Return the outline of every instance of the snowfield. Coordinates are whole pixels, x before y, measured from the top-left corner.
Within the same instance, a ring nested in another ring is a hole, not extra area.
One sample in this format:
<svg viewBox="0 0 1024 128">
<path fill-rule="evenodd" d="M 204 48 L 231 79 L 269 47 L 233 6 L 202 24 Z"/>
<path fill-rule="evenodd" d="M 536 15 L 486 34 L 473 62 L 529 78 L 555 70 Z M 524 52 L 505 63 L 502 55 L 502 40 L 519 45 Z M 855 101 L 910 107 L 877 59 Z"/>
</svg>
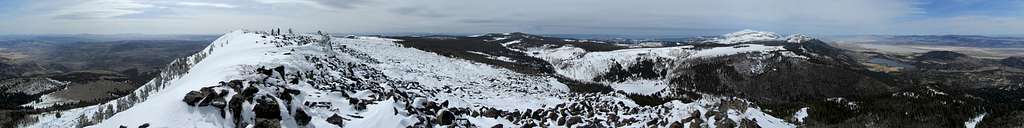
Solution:
<svg viewBox="0 0 1024 128">
<path fill-rule="evenodd" d="M 498 67 L 466 60 L 446 57 L 433 53 L 401 46 L 392 39 L 373 37 L 331 38 L 321 39 L 315 34 L 268 34 L 264 32 L 238 30 L 225 34 L 199 53 L 183 60 L 185 72 L 177 75 L 172 72 L 165 73 L 138 90 L 133 95 L 103 104 L 58 112 L 60 117 L 53 113 L 34 115 L 39 120 L 24 127 L 59 127 L 82 126 L 101 128 L 147 125 L 151 127 L 259 127 L 266 124 L 284 127 L 309 127 L 394 128 L 417 126 L 491 127 L 497 125 L 508 127 L 533 126 L 546 127 L 663 127 L 696 125 L 714 127 L 716 123 L 738 124 L 750 120 L 762 127 L 797 127 L 792 123 L 767 114 L 747 100 L 706 95 L 703 99 L 687 103 L 672 101 L 662 105 L 640 106 L 623 94 L 611 93 L 575 93 L 554 77 L 522 74 Z M 595 77 L 618 64 L 627 67 L 642 59 L 684 60 L 699 57 L 712 57 L 745 53 L 784 50 L 780 47 L 744 43 L 744 47 L 725 47 L 706 49 L 695 49 L 691 46 L 629 49 L 603 52 L 587 52 L 579 48 L 568 46 L 549 49 L 536 48 L 527 50 L 535 57 L 551 62 L 559 74 L 574 79 L 592 82 Z M 607 83 L 615 89 L 647 95 L 665 91 L 668 86 L 667 82 L 659 80 L 634 79 L 623 82 Z M 182 100 L 203 89 L 213 90 L 223 97 L 229 97 L 227 108 L 187 104 Z M 488 56 L 492 59 L 503 60 L 501 56 Z M 325 42 L 308 43 L 304 39 Z M 281 67 L 280 71 L 263 69 Z M 248 81 L 234 84 L 228 81 Z M 234 90 L 235 85 L 244 86 Z M 271 111 L 279 113 L 256 113 Z"/>
</svg>

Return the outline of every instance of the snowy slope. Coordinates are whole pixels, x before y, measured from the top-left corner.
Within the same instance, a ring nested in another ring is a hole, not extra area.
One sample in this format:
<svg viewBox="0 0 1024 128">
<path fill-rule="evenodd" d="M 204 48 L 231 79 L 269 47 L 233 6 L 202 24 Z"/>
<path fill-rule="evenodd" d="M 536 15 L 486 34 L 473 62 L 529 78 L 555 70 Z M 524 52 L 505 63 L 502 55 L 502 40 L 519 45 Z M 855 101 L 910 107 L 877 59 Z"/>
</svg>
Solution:
<svg viewBox="0 0 1024 128">
<path fill-rule="evenodd" d="M 660 92 L 667 88 L 668 82 L 664 79 L 633 79 L 622 82 L 614 82 L 596 81 L 595 78 L 601 75 L 608 73 L 613 67 L 617 66 L 624 69 L 634 65 L 643 60 L 654 60 L 662 63 L 657 63 L 655 69 L 660 70 L 671 70 L 677 66 L 686 63 L 685 61 L 696 59 L 720 57 L 748 53 L 759 53 L 764 54 L 776 51 L 785 51 L 782 53 L 791 53 L 781 46 L 769 46 L 758 44 L 738 44 L 734 46 L 699 49 L 692 46 L 683 46 L 656 48 L 639 48 L 627 49 L 603 52 L 588 52 L 580 48 L 570 46 L 566 46 L 555 48 L 532 48 L 526 53 L 534 53 L 529 55 L 542 59 L 550 63 L 554 66 L 557 73 L 576 80 L 588 82 L 598 82 L 606 84 L 617 90 L 625 91 L 629 93 L 646 94 L 648 95 Z M 787 54 L 788 56 L 797 57 L 803 57 L 795 54 Z"/>
<path fill-rule="evenodd" d="M 272 45 L 256 43 L 266 41 L 253 34 L 245 34 L 241 31 L 234 31 L 214 41 L 208 49 L 215 49 L 206 58 L 190 68 L 189 73 L 177 79 L 169 81 L 167 89 L 151 96 L 152 98 L 135 106 L 128 110 L 117 114 L 113 117 L 101 123 L 95 127 L 114 127 L 125 124 L 138 124 L 149 123 L 156 127 L 225 127 L 229 126 L 222 121 L 209 114 L 215 112 L 210 109 L 198 109 L 186 107 L 181 101 L 181 97 L 191 90 L 197 90 L 205 86 L 214 85 L 237 74 L 240 66 L 248 64 L 257 64 L 270 63 L 281 60 L 286 56 L 264 55 L 273 52 L 282 52 L 282 49 L 275 49 Z M 193 118 L 138 118 L 159 115 L 167 117 L 195 117 Z"/>
</svg>

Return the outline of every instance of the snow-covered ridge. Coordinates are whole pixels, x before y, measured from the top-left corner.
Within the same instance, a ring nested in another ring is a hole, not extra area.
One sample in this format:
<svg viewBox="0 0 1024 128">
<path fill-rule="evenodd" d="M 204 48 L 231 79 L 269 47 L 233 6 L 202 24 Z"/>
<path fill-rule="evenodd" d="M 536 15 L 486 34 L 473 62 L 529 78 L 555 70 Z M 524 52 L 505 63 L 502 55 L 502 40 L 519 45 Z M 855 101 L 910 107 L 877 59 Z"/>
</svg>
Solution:
<svg viewBox="0 0 1024 128">
<path fill-rule="evenodd" d="M 812 40 L 813 38 L 804 35 L 798 34 L 791 35 L 784 37 L 776 33 L 772 32 L 759 31 L 746 29 L 739 31 L 730 33 L 722 35 L 722 37 L 709 40 L 707 42 L 713 43 L 724 44 L 735 44 L 751 42 L 764 41 L 785 41 L 791 43 L 800 43 L 806 41 Z"/>
<path fill-rule="evenodd" d="M 615 67 L 621 68 L 624 70 L 643 61 L 655 61 L 655 70 L 670 70 L 679 64 L 683 64 L 688 60 L 712 58 L 726 56 L 751 53 L 758 54 L 755 56 L 772 56 L 771 52 L 780 51 L 782 56 L 787 56 L 799 58 L 808 58 L 794 54 L 786 49 L 782 46 L 771 46 L 759 44 L 738 44 L 734 46 L 729 46 L 699 49 L 692 46 L 684 46 L 653 48 L 636 48 L 611 51 L 597 52 L 588 52 L 580 48 L 569 46 L 565 46 L 554 48 L 533 48 L 527 49 L 528 55 L 545 60 L 553 66 L 556 73 L 572 79 L 587 82 L 598 82 L 608 85 L 617 90 L 625 91 L 629 93 L 646 94 L 653 94 L 661 92 L 666 88 L 669 82 L 662 80 L 641 80 L 637 79 L 624 82 L 614 82 L 596 81 L 595 79 L 610 72 Z M 753 65 L 751 72 L 757 74 L 762 73 L 763 65 Z M 654 85 L 650 88 L 637 88 L 637 84 L 643 84 L 643 86 L 649 86 Z M 765 59 L 763 58 L 749 58 L 753 60 Z"/>
</svg>

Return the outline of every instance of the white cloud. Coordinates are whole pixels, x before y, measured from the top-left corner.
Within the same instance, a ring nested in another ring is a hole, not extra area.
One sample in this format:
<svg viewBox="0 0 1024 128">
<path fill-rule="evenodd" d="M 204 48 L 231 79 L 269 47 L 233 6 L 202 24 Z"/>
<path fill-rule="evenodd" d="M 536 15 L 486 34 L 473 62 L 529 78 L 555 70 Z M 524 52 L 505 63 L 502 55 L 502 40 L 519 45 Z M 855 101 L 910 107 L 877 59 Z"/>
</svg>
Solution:
<svg viewBox="0 0 1024 128">
<path fill-rule="evenodd" d="M 226 8 L 236 8 L 237 6 L 229 4 L 217 3 L 198 2 L 178 2 L 175 4 L 185 6 L 207 7 Z"/>
<path fill-rule="evenodd" d="M 69 6 L 53 12 L 51 15 L 57 18 L 74 19 L 86 19 L 107 18 L 121 16 L 125 15 L 142 13 L 142 9 L 150 7 L 153 7 L 153 5 L 139 3 L 135 1 L 129 0 L 92 0 L 84 2 L 78 4 Z"/>
</svg>

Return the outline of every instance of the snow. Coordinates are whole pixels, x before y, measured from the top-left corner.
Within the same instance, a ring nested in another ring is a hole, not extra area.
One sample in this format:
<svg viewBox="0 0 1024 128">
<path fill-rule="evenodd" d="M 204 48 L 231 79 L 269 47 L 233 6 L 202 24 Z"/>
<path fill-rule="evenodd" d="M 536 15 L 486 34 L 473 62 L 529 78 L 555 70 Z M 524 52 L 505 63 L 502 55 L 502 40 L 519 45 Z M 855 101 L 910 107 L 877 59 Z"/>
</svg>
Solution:
<svg viewBox="0 0 1024 128">
<path fill-rule="evenodd" d="M 513 40 L 515 41 L 504 42 L 506 43 L 501 43 L 502 46 L 508 47 L 510 45 L 520 43 L 523 41 L 521 40 Z M 512 49 L 515 50 L 517 49 Z"/>
<path fill-rule="evenodd" d="M 395 115 L 395 104 L 393 100 L 387 100 L 379 104 L 372 105 L 368 107 L 367 112 L 361 114 L 366 118 L 359 119 L 355 119 L 350 122 L 344 127 L 355 128 L 367 128 L 371 127 L 382 128 L 401 128 L 412 124 L 403 124 L 402 120 L 410 120 L 406 117 L 403 117 Z M 400 122 L 394 122 L 398 120 Z"/>
<path fill-rule="evenodd" d="M 779 35 L 775 33 L 771 32 L 766 32 L 747 29 L 723 35 L 723 38 L 718 38 L 710 41 L 712 42 L 722 44 L 735 44 L 748 42 L 759 41 L 774 41 L 779 40 Z"/>
<path fill-rule="evenodd" d="M 832 98 L 827 98 L 826 101 L 835 102 L 833 103 L 847 104 L 845 105 L 849 108 L 856 108 L 859 106 L 856 103 L 856 102 L 851 101 L 841 97 L 830 97 Z"/>
<path fill-rule="evenodd" d="M 391 39 L 375 38 L 355 40 L 341 40 L 339 43 L 366 53 L 373 58 L 381 58 L 382 63 L 368 65 L 379 69 L 386 75 L 395 79 L 418 82 L 426 89 L 437 88 L 459 88 L 449 93 L 432 93 L 433 97 L 423 98 L 418 98 L 413 102 L 438 101 L 448 101 L 450 107 L 486 107 L 504 110 L 517 110 L 534 109 L 569 102 L 557 95 L 567 94 L 569 88 L 552 77 L 542 76 L 535 76 L 517 73 L 510 70 L 461 59 L 455 59 L 416 49 L 398 46 Z M 470 119 L 470 122 L 503 122 L 492 120 L 488 121 L 481 119 Z M 511 122 L 502 124 L 506 126 L 512 126 Z M 478 51 L 476 54 L 487 55 Z"/>
<path fill-rule="evenodd" d="M 570 45 L 553 48 L 536 47 L 534 48 L 527 48 L 528 55 L 545 60 L 554 66 L 556 73 L 572 79 L 587 82 L 598 82 L 608 85 L 617 90 L 621 90 L 626 92 L 640 94 L 655 94 L 667 88 L 667 83 L 663 81 L 651 80 L 629 80 L 626 82 L 610 82 L 594 81 L 595 78 L 610 71 L 613 66 L 618 65 L 624 68 L 628 68 L 634 65 L 640 60 L 645 60 L 664 61 L 659 65 L 655 69 L 667 69 L 672 68 L 673 64 L 686 63 L 681 61 L 702 58 L 708 58 L 726 56 L 747 53 L 759 53 L 766 54 L 773 51 L 778 51 L 787 50 L 781 46 L 768 46 L 760 44 L 739 44 L 734 46 L 707 48 L 709 49 L 696 49 L 692 46 L 684 46 L 653 48 L 637 48 L 598 52 L 588 52 L 582 48 L 574 47 Z M 752 67 L 752 72 L 757 73 L 763 72 L 762 65 Z M 801 58 L 806 58 L 787 51 L 783 55 Z M 765 59 L 763 58 L 753 58 L 756 59 Z"/>
<path fill-rule="evenodd" d="M 786 42 L 793 43 L 801 43 L 807 41 L 808 41 L 815 39 L 813 38 L 812 37 L 800 34 L 795 34 L 786 37 Z"/>
<path fill-rule="evenodd" d="M 203 51 L 210 54 L 188 69 L 188 73 L 167 81 L 164 89 L 149 95 L 145 101 L 137 104 L 91 127 L 117 127 L 123 125 L 132 127 L 147 123 L 154 127 L 235 127 L 231 120 L 236 117 L 221 118 L 217 109 L 210 107 L 192 107 L 180 102 L 187 92 L 214 85 L 221 81 L 254 78 L 253 74 L 245 74 L 241 71 L 251 71 L 253 67 L 285 65 L 288 71 L 307 71 L 314 68 L 297 55 L 322 55 L 337 56 L 337 61 L 350 62 L 380 71 L 389 80 L 414 82 L 419 84 L 413 88 L 399 88 L 391 83 L 380 83 L 374 86 L 420 94 L 411 101 L 394 99 L 382 99 L 367 106 L 365 110 L 355 110 L 341 94 L 347 94 L 356 99 L 375 99 L 375 92 L 364 90 L 353 90 L 349 92 L 319 91 L 308 84 L 290 85 L 286 88 L 301 90 L 302 94 L 295 97 L 293 107 L 303 101 L 326 102 L 334 105 L 323 108 L 302 107 L 312 118 L 309 127 L 338 127 L 325 121 L 326 118 L 335 114 L 351 119 L 343 127 L 371 127 L 392 128 L 407 127 L 421 121 L 404 109 L 405 105 L 412 102 L 410 107 L 419 108 L 426 102 L 449 102 L 448 108 L 493 108 L 506 111 L 547 108 L 572 103 L 621 103 L 628 107 L 641 109 L 641 114 L 627 114 L 622 112 L 602 113 L 594 118 L 603 119 L 605 114 L 613 114 L 625 118 L 636 118 L 641 122 L 625 125 L 629 127 L 645 127 L 644 122 L 664 117 L 674 121 L 689 117 L 693 111 L 706 115 L 722 101 L 734 99 L 708 95 L 694 102 L 688 103 L 674 101 L 658 106 L 640 106 L 622 94 L 584 94 L 570 93 L 568 87 L 553 77 L 522 74 L 506 69 L 462 59 L 451 58 L 413 48 L 403 47 L 393 41 L 399 40 L 374 37 L 334 38 L 331 46 L 306 45 L 281 47 L 265 43 L 274 39 L 262 38 L 258 34 L 235 30 L 218 39 Z M 600 52 L 587 52 L 580 48 L 569 46 L 554 48 L 528 48 L 530 55 L 556 64 L 558 73 L 578 80 L 591 80 L 595 75 L 608 71 L 612 64 L 617 63 L 627 67 L 639 59 L 685 60 L 695 57 L 710 57 L 760 51 L 777 50 L 781 48 L 750 44 L 745 47 L 728 47 L 724 49 L 693 49 L 693 46 L 629 49 Z M 92 115 L 102 108 L 91 106 L 60 112 L 65 116 L 58 118 L 49 113 L 39 116 L 40 122 L 25 127 L 64 127 L 77 125 L 79 115 Z M 726 116 L 735 123 L 742 119 L 754 119 L 763 127 L 796 127 L 791 124 L 766 114 L 756 107 L 749 107 L 742 111 L 730 109 Z M 617 90 L 641 94 L 653 94 L 664 91 L 668 86 L 665 81 L 636 79 L 608 84 Z M 512 122 L 503 118 L 464 117 L 458 117 L 481 127 L 488 127 L 498 124 L 510 127 L 517 127 Z M 299 127 L 290 115 L 282 115 L 282 127 Z M 341 78 L 339 71 L 327 70 L 316 70 L 324 73 L 323 78 Z M 246 102 L 242 109 L 251 111 L 254 105 Z M 714 122 L 714 117 L 697 117 L 706 122 Z M 241 118 L 254 117 L 251 113 L 245 112 Z M 270 77 L 270 82 L 280 82 L 284 80 Z M 362 70 L 348 68 L 358 75 Z M 351 51 L 334 49 L 343 46 Z M 352 114 L 364 118 L 349 118 Z M 271 91 L 261 91 L 257 94 L 271 93 Z M 293 53 L 288 56 L 281 53 Z M 481 52 L 474 53 L 488 55 Z"/>
<path fill-rule="evenodd" d="M 722 37 L 706 41 L 708 42 L 722 44 L 738 44 L 751 42 L 764 41 L 784 41 L 790 43 L 800 43 L 815 39 L 808 36 L 800 34 L 795 34 L 784 37 L 784 38 L 778 34 L 773 32 L 769 32 L 753 30 L 749 29 L 745 29 L 740 31 L 730 33 L 722 35 Z"/>
<path fill-rule="evenodd" d="M 209 47 L 215 50 L 204 59 L 210 61 L 201 61 L 189 70 L 189 73 L 175 80 L 169 81 L 168 89 L 152 95 L 150 99 L 112 117 L 93 127 L 117 127 L 121 125 L 137 126 L 147 122 L 153 127 L 229 127 L 233 125 L 221 122 L 230 122 L 213 113 L 218 113 L 217 111 L 200 109 L 189 107 L 181 102 L 181 98 L 190 91 L 199 89 L 206 86 L 216 85 L 218 82 L 226 80 L 240 71 L 236 71 L 241 65 L 267 63 L 273 62 L 282 56 L 269 56 L 263 55 L 281 49 L 275 49 L 273 45 L 268 44 L 256 43 L 266 41 L 255 34 L 248 34 L 241 31 L 234 31 L 218 39 Z M 150 117 L 154 115 L 159 115 L 165 117 L 194 117 L 192 118 L 138 118 L 142 117 Z"/>
<path fill-rule="evenodd" d="M 556 68 L 556 72 L 573 79 L 591 82 L 593 78 L 610 70 L 613 64 L 620 64 L 623 68 L 627 68 L 636 62 L 638 58 L 651 59 L 657 58 L 672 59 L 684 57 L 688 55 L 686 48 L 690 48 L 691 46 L 668 47 L 662 48 L 643 48 L 629 49 L 601 52 L 586 52 L 584 49 L 570 46 L 564 46 L 552 49 L 534 48 L 530 48 L 528 53 L 537 53 L 529 55 L 548 61 Z"/>
<path fill-rule="evenodd" d="M 937 95 L 947 95 L 949 94 L 945 93 L 933 88 L 933 87 L 930 86 L 926 86 L 926 89 L 930 91 L 932 94 Z"/>
<path fill-rule="evenodd" d="M 808 113 L 807 112 L 809 108 L 807 107 L 806 107 L 799 109 L 794 115 L 794 116 L 797 120 L 799 122 L 804 122 L 805 118 L 808 117 Z"/>
<path fill-rule="evenodd" d="M 627 93 L 637 94 L 650 95 L 660 92 L 664 91 L 669 87 L 668 83 L 660 80 L 626 80 L 628 81 L 617 83 L 610 83 L 609 87 L 610 85 L 614 89 L 623 91 Z"/>
<path fill-rule="evenodd" d="M 181 102 L 181 98 L 190 91 L 199 89 L 206 86 L 215 85 L 219 82 L 235 76 L 238 72 L 240 65 L 266 63 L 273 62 L 282 56 L 268 56 L 267 53 L 284 51 L 280 49 L 274 49 L 272 44 L 256 43 L 266 41 L 266 39 L 260 38 L 255 34 L 243 32 L 239 30 L 228 33 L 214 41 L 211 45 L 201 51 L 209 53 L 204 62 L 200 61 L 190 68 L 187 73 L 178 78 L 167 81 L 165 89 L 150 95 L 146 101 L 136 104 L 130 108 L 90 127 L 117 127 L 121 125 L 132 126 L 137 126 L 147 122 L 153 127 L 229 127 L 233 126 L 224 119 L 220 118 L 215 109 L 189 107 Z M 66 116 L 59 118 L 43 114 L 38 124 L 31 124 L 26 127 L 53 127 L 72 126 L 77 123 L 77 115 L 92 115 L 98 110 L 98 106 L 90 106 L 61 112 Z M 154 117 L 190 117 L 188 118 L 152 118 Z M 114 100 L 106 104 L 114 104 Z M 194 55 L 191 59 L 196 59 Z"/>
<path fill-rule="evenodd" d="M 966 128 L 974 128 L 978 125 L 977 124 L 981 122 L 983 118 L 988 114 L 986 112 L 985 114 L 981 114 L 969 120 L 964 123 Z"/>
<path fill-rule="evenodd" d="M 498 60 L 512 63 L 518 62 L 517 61 L 507 57 L 503 56 L 495 56 L 481 52 L 473 51 L 467 51 L 470 53 L 481 55 L 485 56 L 486 58 L 494 60 Z"/>
<path fill-rule="evenodd" d="M 783 120 L 772 116 L 764 112 L 759 108 L 747 107 L 744 112 L 739 109 L 730 109 L 726 110 L 726 119 L 730 120 L 737 123 L 743 119 L 748 119 L 755 120 L 760 127 L 771 128 L 795 128 L 796 125 L 786 122 Z M 717 97 L 709 97 L 689 103 L 684 103 L 677 101 L 673 101 L 662 105 L 669 110 L 669 120 L 678 120 L 690 117 L 690 112 L 699 112 L 703 115 L 710 114 L 711 110 L 702 106 L 706 106 L 715 105 L 730 99 Z M 714 122 L 716 121 L 714 117 L 701 117 L 697 118 L 706 122 Z M 713 123 L 706 123 L 710 127 L 715 127 Z"/>
<path fill-rule="evenodd" d="M 467 118 L 468 121 L 481 127 L 491 127 L 496 125 L 501 124 L 505 127 L 517 127 L 514 125 L 509 125 L 514 123 L 503 118 L 494 119 L 492 118 L 488 118 L 480 116 L 481 117 L 471 117 Z"/>
<path fill-rule="evenodd" d="M 66 99 L 48 94 L 46 95 L 40 96 L 37 100 L 26 104 L 20 105 L 24 107 L 40 108 L 44 108 L 52 106 L 57 104 L 68 103 L 79 102 L 76 100 L 72 100 Z"/>
<path fill-rule="evenodd" d="M 47 78 L 31 78 L 29 79 L 9 79 L 5 80 L 0 84 L 0 88 L 8 88 L 3 92 L 8 93 L 23 93 L 29 95 L 34 95 L 50 90 L 63 87 L 69 84 L 69 82 L 64 82 Z M 12 82 L 14 81 L 24 81 L 22 82 Z"/>
<path fill-rule="evenodd" d="M 731 47 L 717 47 L 709 49 L 703 50 L 693 51 L 691 57 L 692 58 L 707 58 L 725 56 L 738 54 L 742 53 L 761 52 L 765 53 L 768 52 L 773 51 L 786 50 L 781 46 L 768 46 L 757 44 L 741 44 Z"/>
<path fill-rule="evenodd" d="M 680 60 L 700 58 L 707 58 L 725 56 L 746 53 L 758 52 L 765 53 L 775 51 L 786 50 L 781 46 L 769 46 L 758 44 L 741 44 L 736 46 L 726 47 L 718 47 L 707 49 L 692 49 L 694 46 L 685 46 L 654 48 L 638 48 L 601 52 L 588 52 L 580 48 L 569 46 L 564 46 L 556 48 L 529 48 L 527 53 L 532 53 L 530 55 L 547 61 L 556 67 L 556 72 L 560 74 L 576 80 L 590 81 L 595 77 L 609 71 L 612 65 L 616 64 L 620 64 L 623 68 L 627 68 L 633 64 L 639 59 L 657 59 Z"/>
</svg>

